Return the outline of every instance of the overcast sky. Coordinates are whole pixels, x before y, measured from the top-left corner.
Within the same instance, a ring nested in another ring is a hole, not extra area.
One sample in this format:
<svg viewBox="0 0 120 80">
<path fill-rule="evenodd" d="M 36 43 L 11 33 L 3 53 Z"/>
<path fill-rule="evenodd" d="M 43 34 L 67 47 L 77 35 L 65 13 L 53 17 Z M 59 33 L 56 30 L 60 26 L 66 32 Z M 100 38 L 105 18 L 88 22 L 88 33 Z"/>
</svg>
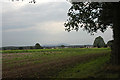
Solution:
<svg viewBox="0 0 120 80">
<path fill-rule="evenodd" d="M 75 31 L 69 32 L 65 31 L 64 25 L 63 25 L 64 23 L 67 19 L 67 12 L 71 5 L 71 4 L 65 1 L 61 2 L 43 2 L 45 3 L 38 2 L 35 4 L 29 4 L 25 2 L 3 2 L 3 4 L 2 13 L 1 12 L 0 14 L 2 14 L 2 44 L 4 46 L 20 46 L 29 45 L 27 46 L 34 45 L 38 42 L 39 43 L 42 45 L 49 45 L 54 44 L 52 45 L 64 43 L 69 44 L 81 45 L 85 44 L 85 45 L 89 44 L 93 44 L 94 40 L 97 36 L 102 36 L 106 42 L 110 40 L 112 40 L 112 31 L 113 30 L 109 29 L 104 33 L 99 32 L 94 35 L 91 35 L 81 29 L 77 32 Z"/>
</svg>

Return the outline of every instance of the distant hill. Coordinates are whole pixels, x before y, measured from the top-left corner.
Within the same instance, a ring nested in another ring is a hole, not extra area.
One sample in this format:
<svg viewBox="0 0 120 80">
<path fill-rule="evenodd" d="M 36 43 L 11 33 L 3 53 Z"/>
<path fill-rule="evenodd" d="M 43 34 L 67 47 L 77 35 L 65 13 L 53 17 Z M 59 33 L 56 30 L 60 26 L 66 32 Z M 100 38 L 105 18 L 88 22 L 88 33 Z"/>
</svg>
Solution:
<svg viewBox="0 0 120 80">
<path fill-rule="evenodd" d="M 88 47 L 92 47 L 92 45 L 72 45 L 64 43 L 59 43 L 61 44 L 54 44 L 56 45 L 52 44 L 46 45 L 42 45 L 42 47 L 47 49 L 48 47 L 48 49 L 55 48 L 61 48 L 61 45 L 64 45 L 66 49 L 67 48 L 81 48 Z M 18 50 L 23 49 L 35 49 L 35 46 L 8 46 L 0 48 L 2 50 L 15 50 L 20 49 Z"/>
<path fill-rule="evenodd" d="M 51 44 L 43 45 L 43 47 L 47 47 L 58 46 L 64 45 L 65 46 L 69 46 L 69 44 L 64 43 L 60 43 L 58 44 Z"/>
</svg>

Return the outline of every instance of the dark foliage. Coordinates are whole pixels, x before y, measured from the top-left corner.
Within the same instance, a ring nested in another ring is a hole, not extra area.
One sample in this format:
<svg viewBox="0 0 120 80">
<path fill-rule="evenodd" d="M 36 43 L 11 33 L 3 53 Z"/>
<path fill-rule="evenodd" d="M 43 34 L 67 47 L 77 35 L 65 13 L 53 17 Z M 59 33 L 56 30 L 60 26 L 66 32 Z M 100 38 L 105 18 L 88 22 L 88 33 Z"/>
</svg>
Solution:
<svg viewBox="0 0 120 80">
<path fill-rule="evenodd" d="M 32 0 L 28 2 L 30 3 L 34 3 L 35 5 L 36 1 L 37 0 Z M 25 1 L 23 0 L 11 0 L 12 2 L 17 1 Z"/>
<path fill-rule="evenodd" d="M 102 37 L 100 36 L 96 38 L 95 39 L 93 45 L 95 47 L 102 48 L 100 47 L 105 47 L 106 46 L 104 41 Z"/>
<path fill-rule="evenodd" d="M 113 40 L 111 40 L 107 42 L 107 46 L 110 47 L 112 47 L 113 43 Z"/>
<path fill-rule="evenodd" d="M 103 32 L 105 31 L 108 26 L 114 27 L 113 26 L 113 20 L 112 22 L 113 14 L 113 9 L 114 9 L 113 5 L 114 7 L 113 3 L 102 3 L 98 2 L 100 3 L 96 2 L 73 2 L 71 8 L 68 10 L 68 14 L 69 18 L 67 20 L 64 25 L 65 25 L 67 31 L 75 30 L 77 31 L 80 29 L 78 28 L 83 28 L 83 29 L 88 31 L 89 33 L 93 34 L 93 33 L 98 31 L 96 30 L 99 30 Z"/>
<path fill-rule="evenodd" d="M 24 49 L 22 48 L 24 47 L 19 47 L 20 50 Z"/>
<path fill-rule="evenodd" d="M 42 48 L 39 43 L 36 43 L 35 45 L 35 49 L 42 49 Z"/>
</svg>

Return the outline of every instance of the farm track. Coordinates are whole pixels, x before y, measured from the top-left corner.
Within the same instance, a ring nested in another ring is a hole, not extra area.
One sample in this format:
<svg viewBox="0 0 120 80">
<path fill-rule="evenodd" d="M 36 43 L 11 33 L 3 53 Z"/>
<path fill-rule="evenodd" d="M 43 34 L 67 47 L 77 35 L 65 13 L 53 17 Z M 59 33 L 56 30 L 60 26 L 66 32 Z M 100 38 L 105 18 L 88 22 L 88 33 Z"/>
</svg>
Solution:
<svg viewBox="0 0 120 80">
<path fill-rule="evenodd" d="M 69 57 L 51 60 L 47 62 L 38 64 L 32 64 L 32 63 L 20 66 L 21 67 L 16 67 L 8 69 L 3 67 L 3 78 L 20 78 L 18 77 L 26 78 L 37 77 L 41 78 L 54 77 L 58 74 L 57 73 L 64 69 L 68 67 L 73 67 L 77 64 L 83 63 L 89 61 L 93 59 L 95 59 L 99 57 L 107 55 L 107 53 L 96 53 L 98 54 L 93 53 L 91 54 L 87 54 L 80 56 L 81 55 L 77 56 L 69 56 Z M 4 64 L 3 65 L 4 67 Z"/>
</svg>

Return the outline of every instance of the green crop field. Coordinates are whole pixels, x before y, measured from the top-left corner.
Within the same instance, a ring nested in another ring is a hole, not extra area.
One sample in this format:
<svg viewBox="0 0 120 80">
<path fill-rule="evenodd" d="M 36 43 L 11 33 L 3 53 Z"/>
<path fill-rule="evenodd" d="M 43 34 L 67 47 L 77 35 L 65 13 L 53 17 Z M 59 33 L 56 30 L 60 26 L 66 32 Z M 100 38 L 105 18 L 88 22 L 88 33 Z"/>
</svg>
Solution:
<svg viewBox="0 0 120 80">
<path fill-rule="evenodd" d="M 111 76 L 111 73 L 107 73 L 104 71 L 105 67 L 109 62 L 110 58 L 110 51 L 112 51 L 108 48 L 64 48 L 62 49 L 42 49 L 24 50 L 3 50 L 2 53 L 2 63 L 3 69 L 2 67 L 3 73 L 3 78 L 88 78 L 92 77 L 97 78 L 101 77 L 106 78 L 112 77 L 113 79 L 114 77 L 117 78 L 119 74 L 115 74 Z"/>
</svg>

